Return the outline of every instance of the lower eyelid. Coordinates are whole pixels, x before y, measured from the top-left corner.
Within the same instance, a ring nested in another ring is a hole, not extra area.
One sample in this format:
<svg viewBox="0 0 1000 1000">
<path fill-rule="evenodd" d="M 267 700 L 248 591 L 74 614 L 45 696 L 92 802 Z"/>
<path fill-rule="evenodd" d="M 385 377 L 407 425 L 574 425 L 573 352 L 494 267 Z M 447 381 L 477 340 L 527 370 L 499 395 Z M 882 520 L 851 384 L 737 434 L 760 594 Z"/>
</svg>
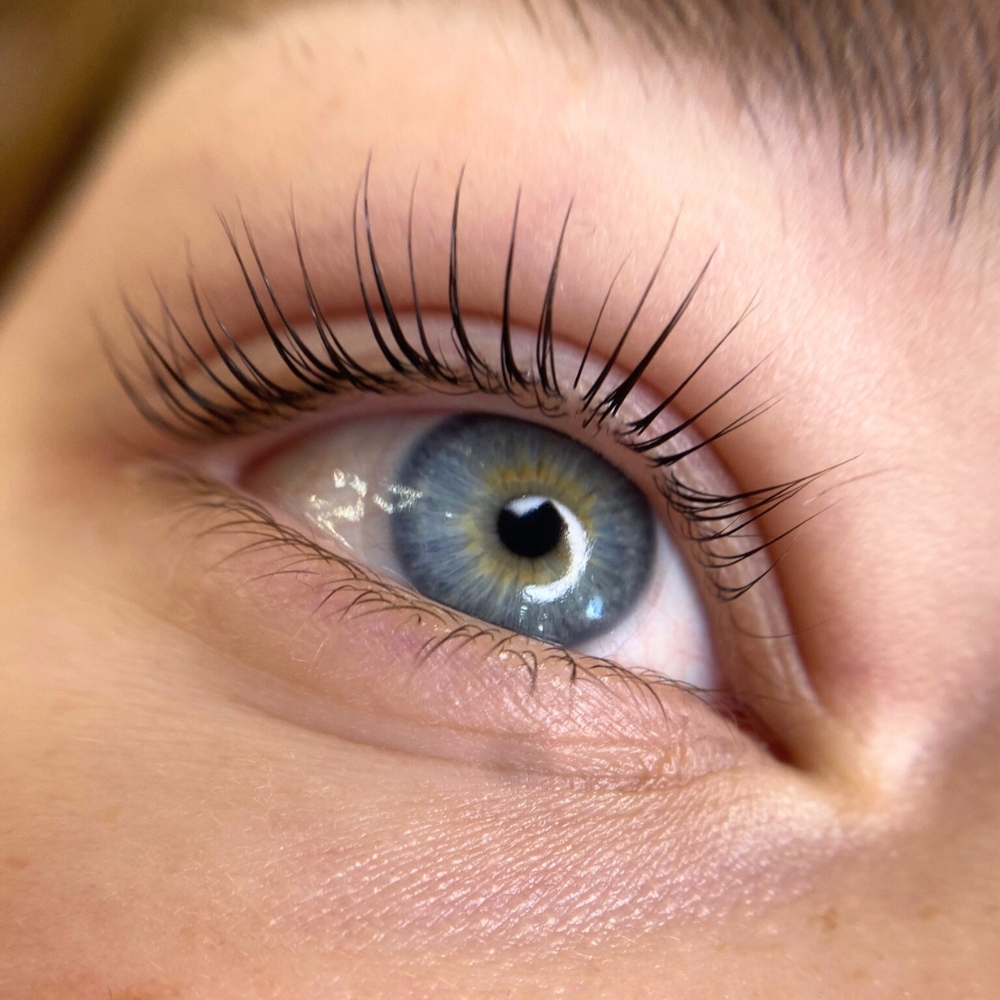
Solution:
<svg viewBox="0 0 1000 1000">
<path fill-rule="evenodd" d="M 328 557 L 292 530 L 280 528 L 260 507 L 206 487 L 174 534 L 197 528 L 173 574 L 172 585 L 200 593 L 199 615 L 204 641 L 223 644 L 230 665 L 216 679 L 230 695 L 265 712 L 323 732 L 388 749 L 452 759 L 490 768 L 586 779 L 602 787 L 637 788 L 677 786 L 707 775 L 760 762 L 765 752 L 714 709 L 681 686 L 652 679 L 477 623 L 381 582 L 346 560 Z"/>
<path fill-rule="evenodd" d="M 343 622 L 336 626 L 336 650 L 315 661 L 307 679 L 267 678 L 235 679 L 233 690 L 242 700 L 307 727 L 385 749 L 456 760 L 496 770 L 588 779 L 600 787 L 628 789 L 671 787 L 759 760 L 759 751 L 693 695 L 665 682 L 645 681 L 605 664 L 538 651 L 536 643 L 518 638 L 501 650 L 495 635 L 475 625 L 444 629 L 434 653 L 424 656 L 427 628 L 414 625 L 411 613 L 384 610 L 368 617 L 359 630 Z M 364 657 L 371 642 L 378 643 L 378 661 Z M 384 624 L 374 625 L 375 616 L 384 617 Z"/>
</svg>

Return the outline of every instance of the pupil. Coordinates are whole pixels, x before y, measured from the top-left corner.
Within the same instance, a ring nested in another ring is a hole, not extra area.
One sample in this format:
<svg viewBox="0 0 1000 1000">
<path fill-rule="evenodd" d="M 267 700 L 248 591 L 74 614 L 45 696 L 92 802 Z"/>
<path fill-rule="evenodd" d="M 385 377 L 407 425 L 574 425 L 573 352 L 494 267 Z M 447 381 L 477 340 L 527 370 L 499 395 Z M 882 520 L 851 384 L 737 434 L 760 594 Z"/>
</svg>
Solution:
<svg viewBox="0 0 1000 1000">
<path fill-rule="evenodd" d="M 505 504 L 499 515 L 497 527 L 500 539 L 509 550 L 518 556 L 534 559 L 548 554 L 559 544 L 564 528 L 564 520 L 551 501 L 538 497 L 523 497 Z"/>
</svg>

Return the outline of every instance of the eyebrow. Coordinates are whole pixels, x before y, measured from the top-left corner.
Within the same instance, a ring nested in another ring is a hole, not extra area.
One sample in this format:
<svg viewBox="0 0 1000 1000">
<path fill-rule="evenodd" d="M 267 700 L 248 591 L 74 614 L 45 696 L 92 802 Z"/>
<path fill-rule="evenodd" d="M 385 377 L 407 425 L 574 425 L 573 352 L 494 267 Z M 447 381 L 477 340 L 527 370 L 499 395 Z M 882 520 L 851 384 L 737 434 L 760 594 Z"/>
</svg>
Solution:
<svg viewBox="0 0 1000 1000">
<path fill-rule="evenodd" d="M 637 34 L 665 58 L 692 55 L 721 69 L 739 106 L 745 110 L 767 143 L 766 111 L 776 98 L 804 130 L 832 131 L 838 143 L 845 190 L 848 166 L 866 161 L 874 182 L 888 161 L 905 157 L 917 168 L 926 168 L 948 186 L 948 221 L 956 229 L 967 214 L 974 196 L 988 192 L 1000 158 L 1000 2 L 996 0 L 519 0 L 530 18 L 540 30 L 545 7 L 561 6 L 589 41 L 593 16 L 604 16 L 627 34 Z M 243 16 L 255 5 L 248 0 L 170 0 L 179 6 Z M 285 6 L 292 0 L 264 0 L 263 6 Z"/>
<path fill-rule="evenodd" d="M 815 128 L 836 130 L 844 171 L 850 157 L 867 156 L 876 176 L 887 157 L 903 154 L 943 175 L 950 187 L 949 218 L 954 225 L 962 220 L 974 195 L 990 186 L 1000 151 L 1000 5 L 986 0 L 561 0 L 585 34 L 593 12 L 604 14 L 627 31 L 638 32 L 664 55 L 692 54 L 719 65 L 740 104 L 760 126 L 762 106 L 776 95 L 792 112 L 795 120 Z M 530 10 L 537 0 L 522 0 Z"/>
</svg>

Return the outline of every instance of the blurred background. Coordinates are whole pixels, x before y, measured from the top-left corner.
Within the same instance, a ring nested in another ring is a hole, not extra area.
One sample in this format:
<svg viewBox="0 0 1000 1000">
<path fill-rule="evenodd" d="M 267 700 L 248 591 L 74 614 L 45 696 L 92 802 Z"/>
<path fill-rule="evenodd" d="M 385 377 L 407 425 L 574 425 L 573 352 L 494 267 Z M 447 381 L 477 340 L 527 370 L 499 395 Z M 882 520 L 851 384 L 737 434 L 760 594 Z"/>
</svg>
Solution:
<svg viewBox="0 0 1000 1000">
<path fill-rule="evenodd" d="M 192 16 L 244 10 L 252 4 L 215 0 L 0 0 L 0 292 L 27 246 L 59 204 L 76 171 L 137 81 L 149 75 L 139 71 L 163 50 L 163 42 L 175 39 Z"/>
</svg>

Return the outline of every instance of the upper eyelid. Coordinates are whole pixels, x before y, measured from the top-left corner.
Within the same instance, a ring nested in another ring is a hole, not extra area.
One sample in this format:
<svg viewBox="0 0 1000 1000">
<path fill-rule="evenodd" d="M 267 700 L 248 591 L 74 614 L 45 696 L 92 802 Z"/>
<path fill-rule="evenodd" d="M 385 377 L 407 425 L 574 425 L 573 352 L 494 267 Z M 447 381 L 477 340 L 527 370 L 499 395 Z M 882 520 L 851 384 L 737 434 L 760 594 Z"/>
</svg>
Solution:
<svg viewBox="0 0 1000 1000">
<path fill-rule="evenodd" d="M 457 387 L 471 383 L 480 390 L 497 393 L 514 385 L 534 389 L 542 406 L 546 398 L 562 401 L 565 397 L 553 367 L 554 339 L 552 324 L 561 252 L 572 208 L 571 198 L 551 263 L 544 300 L 539 311 L 534 367 L 521 372 L 509 348 L 511 276 L 516 244 L 520 189 L 514 209 L 503 292 L 502 350 L 498 369 L 481 359 L 465 332 L 459 285 L 458 223 L 463 174 L 458 175 L 449 230 L 448 309 L 462 358 L 458 369 L 436 356 L 426 342 L 414 268 L 412 224 L 416 179 L 411 194 L 407 250 L 408 272 L 423 356 L 405 340 L 376 250 L 369 210 L 369 164 L 356 192 L 354 208 L 354 259 L 362 304 L 387 371 L 358 363 L 339 341 L 314 285 L 293 209 L 291 222 L 304 297 L 312 324 L 324 350 L 322 357 L 313 352 L 299 335 L 271 281 L 245 215 L 241 227 L 247 250 L 242 250 L 235 232 L 224 216 L 219 218 L 261 331 L 297 381 L 296 391 L 271 381 L 249 358 L 242 345 L 243 337 L 234 337 L 201 293 L 192 268 L 187 281 L 200 333 L 189 337 L 158 290 L 163 327 L 158 333 L 126 297 L 125 306 L 146 373 L 169 403 L 193 403 L 204 414 L 193 414 L 184 406 L 173 406 L 180 421 L 169 429 L 182 432 L 185 419 L 220 432 L 234 429 L 224 425 L 237 416 L 190 394 L 183 371 L 200 369 L 229 399 L 240 393 L 239 408 L 250 415 L 280 415 L 282 409 L 310 408 L 313 394 L 333 393 L 343 388 L 389 389 L 399 377 L 421 376 Z M 676 218 L 662 254 L 590 386 L 578 385 L 620 270 L 612 281 L 580 359 L 573 385 L 585 404 L 587 422 L 614 416 L 688 311 L 715 255 L 711 253 L 677 306 L 661 325 L 659 333 L 629 373 L 615 382 L 609 378 L 658 277 L 677 230 Z M 692 381 L 743 322 L 755 303 L 750 304 L 677 385 L 628 431 L 633 435 L 641 433 Z M 105 352 L 134 403 L 143 381 L 127 374 L 123 354 L 105 338 Z M 368 264 L 391 337 L 386 335 L 375 312 L 359 246 L 359 229 L 364 230 Z M 743 380 L 737 380 L 703 406 L 690 423 L 705 415 Z M 223 363 L 232 382 L 224 384 L 206 359 L 205 353 Z M 740 425 L 746 414 L 715 436 L 719 437 Z M 202 339 L 204 351 L 193 344 Z"/>
<path fill-rule="evenodd" d="M 354 264 L 366 318 L 382 365 L 363 364 L 344 347 L 322 306 L 322 294 L 314 284 L 294 214 L 291 219 L 304 298 L 319 347 L 314 351 L 297 330 L 271 281 L 247 218 L 240 226 L 246 249 L 224 217 L 221 221 L 247 296 L 273 354 L 294 380 L 294 388 L 274 380 L 248 355 L 243 336 L 234 336 L 202 297 L 192 272 L 188 285 L 206 348 L 198 349 L 161 295 L 164 330 L 158 335 L 130 303 L 126 304 L 145 377 L 132 374 L 119 351 L 105 344 L 105 353 L 126 392 L 145 417 L 165 431 L 200 437 L 249 433 L 302 410 L 314 410 L 322 396 L 353 390 L 386 392 L 423 384 L 453 390 L 470 389 L 517 398 L 517 390 L 543 413 L 555 414 L 572 405 L 583 424 L 606 424 L 619 442 L 643 457 L 658 475 L 657 488 L 689 526 L 691 537 L 703 546 L 705 571 L 716 577 L 790 536 L 796 526 L 771 539 L 760 538 L 756 526 L 773 511 L 813 483 L 822 471 L 791 481 L 727 495 L 697 487 L 678 477 L 677 466 L 744 426 L 770 405 L 767 401 L 745 411 L 704 438 L 679 444 L 690 430 L 754 372 L 754 366 L 713 396 L 693 414 L 665 427 L 661 417 L 740 326 L 752 302 L 690 370 L 646 412 L 625 424 L 616 418 L 654 357 L 661 353 L 688 310 L 712 262 L 710 256 L 632 370 L 621 375 L 614 367 L 656 280 L 676 230 L 676 220 L 658 266 L 654 268 L 610 352 L 589 383 L 579 385 L 595 340 L 591 334 L 580 361 L 572 395 L 565 392 L 556 375 L 552 321 L 563 242 L 573 203 L 569 204 L 553 254 L 528 369 L 522 371 L 509 348 L 509 305 L 520 196 L 515 204 L 505 269 L 500 361 L 496 368 L 482 358 L 468 336 L 460 297 L 458 227 L 463 175 L 456 185 L 449 227 L 448 307 L 459 364 L 424 348 L 427 344 L 414 273 L 412 222 L 416 183 L 412 189 L 407 247 L 408 276 L 413 288 L 420 347 L 407 340 L 385 281 L 372 230 L 369 203 L 370 165 L 359 183 L 354 202 Z M 741 596 L 774 568 L 772 562 L 737 583 L 716 584 L 716 595 L 727 601 Z M 196 388 L 187 375 L 198 371 L 209 383 L 208 390 Z M 748 538 L 744 553 L 732 552 L 733 538 Z M 376 297 L 381 308 L 381 319 L 372 303 Z"/>
</svg>

